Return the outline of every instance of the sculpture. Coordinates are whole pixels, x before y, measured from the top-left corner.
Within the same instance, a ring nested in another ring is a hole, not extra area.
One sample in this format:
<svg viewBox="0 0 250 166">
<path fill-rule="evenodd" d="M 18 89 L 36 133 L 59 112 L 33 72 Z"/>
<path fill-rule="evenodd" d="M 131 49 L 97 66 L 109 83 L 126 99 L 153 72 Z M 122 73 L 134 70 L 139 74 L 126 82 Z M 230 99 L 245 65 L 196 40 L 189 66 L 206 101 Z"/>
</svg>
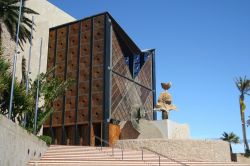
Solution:
<svg viewBox="0 0 250 166">
<path fill-rule="evenodd" d="M 169 95 L 168 90 L 171 86 L 171 82 L 167 83 L 161 83 L 161 85 L 164 90 L 165 91 L 161 93 L 158 99 L 158 101 L 156 105 L 155 111 L 162 111 L 162 119 L 168 119 L 168 117 L 169 111 L 173 110 L 177 110 L 177 107 L 174 105 L 172 105 L 172 98 L 170 94 Z"/>
<path fill-rule="evenodd" d="M 131 122 L 133 126 L 138 132 L 140 131 L 139 124 L 140 119 L 145 119 L 145 108 L 144 110 L 143 106 L 139 105 L 134 105 L 132 110 L 131 113 Z"/>
</svg>

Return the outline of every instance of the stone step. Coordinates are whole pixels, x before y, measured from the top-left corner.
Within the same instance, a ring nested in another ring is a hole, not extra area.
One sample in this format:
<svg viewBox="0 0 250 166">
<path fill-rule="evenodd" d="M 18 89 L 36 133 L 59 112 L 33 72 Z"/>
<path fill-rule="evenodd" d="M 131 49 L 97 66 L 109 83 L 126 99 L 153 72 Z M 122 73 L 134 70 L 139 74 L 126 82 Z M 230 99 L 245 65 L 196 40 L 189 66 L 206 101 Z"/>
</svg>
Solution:
<svg viewBox="0 0 250 166">
<path fill-rule="evenodd" d="M 29 163 L 30 165 L 35 164 L 66 164 L 74 164 L 91 165 L 122 165 L 128 165 L 126 166 L 133 165 L 149 165 L 144 162 L 145 161 L 141 161 L 125 160 L 127 161 L 117 160 L 110 161 L 104 160 L 83 160 L 85 161 L 76 160 L 72 161 L 66 160 L 56 161 L 58 160 L 45 161 L 41 160 L 39 161 L 32 161 Z"/>
<path fill-rule="evenodd" d="M 71 165 L 82 166 L 150 166 L 159 166 L 159 157 L 158 155 L 145 150 L 143 152 L 143 161 L 142 158 L 142 151 L 138 150 L 124 149 L 123 152 L 123 161 L 122 158 L 122 153 L 121 149 L 117 148 L 112 149 L 111 147 L 103 147 L 101 151 L 101 147 L 80 146 L 76 146 L 52 145 L 39 161 L 30 161 L 28 165 L 36 165 L 67 166 Z M 188 165 L 191 166 L 250 166 L 250 164 L 243 164 L 231 162 L 218 162 L 196 161 L 190 161 L 183 159 L 171 159 L 165 158 L 161 156 L 160 159 L 160 165 L 163 166 L 167 165 L 172 166 Z"/>
</svg>

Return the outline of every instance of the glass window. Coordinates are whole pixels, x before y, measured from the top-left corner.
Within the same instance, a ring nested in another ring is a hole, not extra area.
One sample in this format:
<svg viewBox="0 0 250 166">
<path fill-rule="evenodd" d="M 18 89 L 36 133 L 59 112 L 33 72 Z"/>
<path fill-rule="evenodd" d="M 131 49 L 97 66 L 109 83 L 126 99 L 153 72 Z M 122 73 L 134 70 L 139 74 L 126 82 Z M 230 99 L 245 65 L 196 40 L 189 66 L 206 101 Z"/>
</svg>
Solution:
<svg viewBox="0 0 250 166">
<path fill-rule="evenodd" d="M 127 57 L 129 56 L 125 57 L 125 62 L 129 67 L 129 57 Z"/>
<path fill-rule="evenodd" d="M 136 77 L 138 74 L 140 70 L 140 55 L 134 55 L 134 76 Z"/>
<path fill-rule="evenodd" d="M 146 62 L 149 58 L 151 54 L 152 53 L 146 52 L 144 55 L 144 62 Z"/>
</svg>

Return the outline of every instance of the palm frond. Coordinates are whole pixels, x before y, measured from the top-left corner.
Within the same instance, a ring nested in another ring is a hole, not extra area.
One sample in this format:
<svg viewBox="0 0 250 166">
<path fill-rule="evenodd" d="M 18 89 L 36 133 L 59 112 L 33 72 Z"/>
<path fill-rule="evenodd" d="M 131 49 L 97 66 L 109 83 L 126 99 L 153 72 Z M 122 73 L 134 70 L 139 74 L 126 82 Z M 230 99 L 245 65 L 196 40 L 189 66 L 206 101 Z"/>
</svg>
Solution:
<svg viewBox="0 0 250 166">
<path fill-rule="evenodd" d="M 18 21 L 19 13 L 19 5 L 20 5 L 18 0 L 0 0 L 0 7 L 1 5 L 0 12 L 0 20 L 2 21 L 1 23 L 5 24 L 9 33 L 10 33 L 11 39 L 14 40 L 16 39 L 16 34 Z M 24 6 L 23 5 L 22 11 L 20 28 L 19 35 L 19 39 L 18 43 L 19 45 L 22 49 L 23 51 L 23 44 L 27 42 L 27 38 L 28 40 L 30 37 L 30 30 L 32 26 L 32 21 L 28 18 L 26 14 L 31 15 L 35 15 L 39 14 L 35 11 L 31 9 Z"/>
<path fill-rule="evenodd" d="M 250 90 L 250 80 L 247 79 L 245 75 L 244 77 L 239 77 L 235 79 L 235 84 L 239 91 L 240 91 L 241 95 L 247 94 Z"/>
<path fill-rule="evenodd" d="M 219 139 L 223 139 L 221 140 L 226 141 L 230 143 L 235 143 L 236 144 L 240 142 L 240 140 L 238 136 L 232 132 L 228 133 L 225 132 L 221 135 L 223 136 Z"/>
</svg>

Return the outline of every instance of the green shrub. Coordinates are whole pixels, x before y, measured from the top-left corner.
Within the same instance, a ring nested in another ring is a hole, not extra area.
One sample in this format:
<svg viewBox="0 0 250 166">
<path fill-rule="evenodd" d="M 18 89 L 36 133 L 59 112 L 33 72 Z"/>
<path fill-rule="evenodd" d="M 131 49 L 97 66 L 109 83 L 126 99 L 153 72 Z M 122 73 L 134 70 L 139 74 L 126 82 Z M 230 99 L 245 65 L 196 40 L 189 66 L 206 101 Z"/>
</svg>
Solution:
<svg viewBox="0 0 250 166">
<path fill-rule="evenodd" d="M 37 137 L 39 137 L 39 138 L 45 142 L 46 142 L 46 143 L 48 146 L 51 145 L 52 141 L 52 138 L 50 136 L 42 135 Z"/>
</svg>

